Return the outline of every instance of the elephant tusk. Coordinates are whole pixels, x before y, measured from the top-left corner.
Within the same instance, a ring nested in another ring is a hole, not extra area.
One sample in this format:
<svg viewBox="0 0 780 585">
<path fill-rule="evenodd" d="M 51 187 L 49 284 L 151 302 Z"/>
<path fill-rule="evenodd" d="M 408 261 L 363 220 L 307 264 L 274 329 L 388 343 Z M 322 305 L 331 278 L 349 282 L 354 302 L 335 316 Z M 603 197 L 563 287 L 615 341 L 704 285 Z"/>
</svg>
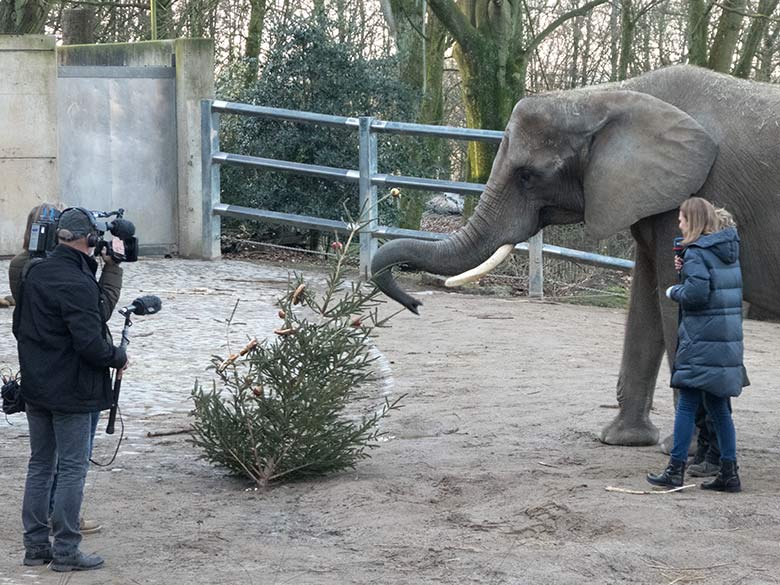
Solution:
<svg viewBox="0 0 780 585">
<path fill-rule="evenodd" d="M 497 266 L 511 253 L 514 248 L 514 244 L 505 244 L 497 249 L 490 258 L 477 267 L 453 277 L 448 278 L 445 282 L 445 287 L 455 287 L 477 280 L 494 269 Z"/>
</svg>

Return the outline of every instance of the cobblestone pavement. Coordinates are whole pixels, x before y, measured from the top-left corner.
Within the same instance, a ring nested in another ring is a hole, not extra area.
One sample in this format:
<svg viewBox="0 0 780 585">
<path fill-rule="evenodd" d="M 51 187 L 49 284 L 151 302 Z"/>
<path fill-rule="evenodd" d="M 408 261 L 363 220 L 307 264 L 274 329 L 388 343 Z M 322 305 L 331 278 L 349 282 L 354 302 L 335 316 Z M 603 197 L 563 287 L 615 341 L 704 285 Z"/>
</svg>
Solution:
<svg viewBox="0 0 780 585">
<path fill-rule="evenodd" d="M 238 350 L 254 335 L 260 340 L 269 335 L 279 322 L 275 300 L 287 291 L 288 269 L 281 267 L 233 260 L 205 261 L 174 259 L 143 259 L 136 264 L 125 264 L 123 288 L 119 306 L 127 305 L 140 295 L 158 295 L 162 301 L 162 310 L 158 315 L 134 317 L 128 352 L 132 363 L 122 384 L 120 406 L 125 418 L 150 420 L 154 417 L 190 410 L 189 396 L 196 380 L 209 384 L 213 373 L 206 370 L 212 355 L 226 356 Z M 11 331 L 12 309 L 0 309 L 0 367 L 16 369 L 18 363 L 15 340 Z M 0 262 L 0 299 L 9 294 L 7 278 L 9 260 Z M 116 312 L 109 324 L 116 343 L 120 339 L 124 318 Z M 315 285 L 324 283 L 324 273 L 305 270 L 306 282 Z M 9 419 L 15 424 L 25 425 L 24 416 Z M 142 425 L 134 425 L 135 432 L 142 431 Z M 227 323 L 235 309 L 229 329 Z"/>
</svg>

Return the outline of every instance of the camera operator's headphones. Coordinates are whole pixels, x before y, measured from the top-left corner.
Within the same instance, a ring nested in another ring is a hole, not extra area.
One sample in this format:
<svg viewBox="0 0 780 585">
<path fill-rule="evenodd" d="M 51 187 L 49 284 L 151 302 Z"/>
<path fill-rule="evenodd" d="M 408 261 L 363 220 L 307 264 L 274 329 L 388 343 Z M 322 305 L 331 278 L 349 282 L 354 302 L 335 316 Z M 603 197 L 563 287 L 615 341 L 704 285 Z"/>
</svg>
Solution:
<svg viewBox="0 0 780 585">
<path fill-rule="evenodd" d="M 67 212 L 71 210 L 78 210 L 87 217 L 90 223 L 90 233 L 87 234 L 87 246 L 91 248 L 97 246 L 98 240 L 97 232 L 99 231 L 95 217 L 90 211 L 82 207 L 69 207 L 60 212 L 60 218 Z"/>
</svg>

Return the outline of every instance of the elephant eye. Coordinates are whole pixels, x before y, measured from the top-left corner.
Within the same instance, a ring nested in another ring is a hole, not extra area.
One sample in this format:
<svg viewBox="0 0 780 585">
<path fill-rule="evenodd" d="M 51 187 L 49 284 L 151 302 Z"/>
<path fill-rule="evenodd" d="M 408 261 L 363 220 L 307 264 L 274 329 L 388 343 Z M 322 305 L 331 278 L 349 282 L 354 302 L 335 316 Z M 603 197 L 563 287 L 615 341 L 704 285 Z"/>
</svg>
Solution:
<svg viewBox="0 0 780 585">
<path fill-rule="evenodd" d="M 525 167 L 521 167 L 516 170 L 515 174 L 517 182 L 522 186 L 526 187 L 530 185 L 532 181 L 535 177 L 535 172 L 529 168 Z"/>
</svg>

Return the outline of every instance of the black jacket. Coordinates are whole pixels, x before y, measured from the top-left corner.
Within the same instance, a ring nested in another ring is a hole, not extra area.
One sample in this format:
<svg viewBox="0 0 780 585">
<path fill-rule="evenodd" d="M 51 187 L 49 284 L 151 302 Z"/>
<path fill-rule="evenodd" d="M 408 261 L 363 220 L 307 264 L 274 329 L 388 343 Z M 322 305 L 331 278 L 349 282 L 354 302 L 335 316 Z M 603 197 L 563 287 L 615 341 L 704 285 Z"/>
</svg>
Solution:
<svg viewBox="0 0 780 585">
<path fill-rule="evenodd" d="M 47 259 L 31 266 L 23 282 L 20 298 L 14 313 L 13 331 L 17 339 L 22 382 L 22 395 L 26 402 L 52 411 L 76 413 L 97 411 L 110 408 L 112 395 L 109 367 L 120 368 L 127 362 L 124 350 L 112 346 L 101 308 L 100 291 L 95 275 L 97 264 L 95 260 L 70 247 L 59 245 Z"/>
<path fill-rule="evenodd" d="M 123 270 L 120 265 L 106 262 L 103 267 L 99 281 L 101 296 L 101 311 L 105 322 L 109 321 L 121 294 L 123 278 Z M 19 291 L 25 267 L 31 260 L 30 254 L 26 249 L 12 259 L 9 266 L 9 283 L 12 296 L 16 302 L 19 297 Z"/>
</svg>

